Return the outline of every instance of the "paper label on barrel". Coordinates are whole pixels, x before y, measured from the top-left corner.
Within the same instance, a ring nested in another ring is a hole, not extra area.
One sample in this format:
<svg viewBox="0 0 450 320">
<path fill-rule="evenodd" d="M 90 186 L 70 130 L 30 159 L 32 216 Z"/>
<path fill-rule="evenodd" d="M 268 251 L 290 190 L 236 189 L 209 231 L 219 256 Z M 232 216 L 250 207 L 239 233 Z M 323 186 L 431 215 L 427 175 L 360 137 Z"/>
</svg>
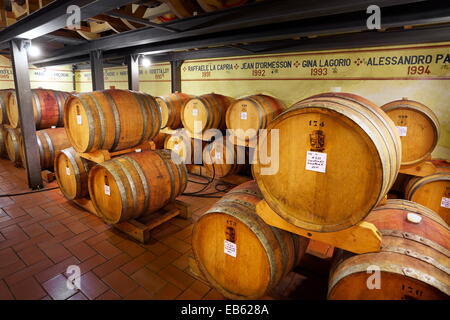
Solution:
<svg viewBox="0 0 450 320">
<path fill-rule="evenodd" d="M 66 175 L 69 176 L 70 176 L 70 168 L 68 167 L 64 168 L 66 169 Z"/>
<path fill-rule="evenodd" d="M 398 129 L 399 136 L 406 136 L 407 134 L 407 127 L 403 126 L 397 126 L 397 131 Z"/>
<path fill-rule="evenodd" d="M 104 185 L 104 189 L 105 195 L 111 196 L 110 195 L 110 186 L 108 185 Z"/>
<path fill-rule="evenodd" d="M 192 115 L 196 117 L 198 114 L 198 109 L 194 108 L 193 110 L 192 108 Z"/>
<path fill-rule="evenodd" d="M 307 151 L 306 166 L 306 170 L 307 170 L 324 173 L 326 172 L 326 170 L 327 154 L 319 152 Z"/>
<path fill-rule="evenodd" d="M 138 153 L 142 151 L 142 149 L 138 148 L 140 149 L 135 149 L 135 152 Z"/>
<path fill-rule="evenodd" d="M 227 240 L 224 240 L 224 253 L 229 255 L 235 258 L 236 258 L 237 252 L 237 245 L 234 243 Z"/>
<path fill-rule="evenodd" d="M 174 151 L 178 151 L 180 147 L 179 148 L 179 144 L 175 144 L 174 147 Z"/>
<path fill-rule="evenodd" d="M 221 153 L 217 151 L 216 150 L 215 157 L 217 159 L 221 159 Z"/>
<path fill-rule="evenodd" d="M 80 125 L 82 124 L 82 119 L 81 115 L 77 115 L 76 117 L 77 121 L 77 124 Z"/>
<path fill-rule="evenodd" d="M 243 120 L 247 120 L 247 112 L 241 112 L 240 114 L 240 118 Z"/>
<path fill-rule="evenodd" d="M 444 197 L 443 197 L 441 201 L 441 207 L 448 208 L 450 208 L 450 198 Z"/>
</svg>

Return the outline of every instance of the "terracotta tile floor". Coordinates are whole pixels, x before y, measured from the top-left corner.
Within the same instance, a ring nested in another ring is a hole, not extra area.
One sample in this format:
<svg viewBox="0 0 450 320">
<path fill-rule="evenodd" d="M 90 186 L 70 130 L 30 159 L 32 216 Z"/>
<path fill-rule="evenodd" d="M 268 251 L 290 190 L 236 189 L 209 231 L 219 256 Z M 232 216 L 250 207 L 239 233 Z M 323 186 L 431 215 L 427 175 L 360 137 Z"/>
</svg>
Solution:
<svg viewBox="0 0 450 320">
<path fill-rule="evenodd" d="M 194 213 L 191 220 L 175 218 L 152 231 L 152 242 L 146 245 L 140 245 L 95 217 L 73 205 L 64 198 L 58 189 L 46 192 L 21 196 L 5 197 L 0 198 L 0 299 L 68 299 L 73 300 L 96 299 L 224 299 L 219 293 L 201 281 L 194 278 L 188 271 L 188 256 L 192 252 L 190 241 L 193 222 L 218 199 L 182 197 L 180 199 L 191 204 Z M 25 169 L 15 168 L 10 161 L 0 159 L 0 194 L 29 191 L 26 182 Z M 68 290 L 66 283 L 70 274 L 65 274 L 69 265 L 78 265 L 81 270 L 81 290 Z M 190 184 L 188 192 L 198 190 L 200 185 Z M 57 183 L 51 183 L 45 187 L 54 187 Z"/>
</svg>

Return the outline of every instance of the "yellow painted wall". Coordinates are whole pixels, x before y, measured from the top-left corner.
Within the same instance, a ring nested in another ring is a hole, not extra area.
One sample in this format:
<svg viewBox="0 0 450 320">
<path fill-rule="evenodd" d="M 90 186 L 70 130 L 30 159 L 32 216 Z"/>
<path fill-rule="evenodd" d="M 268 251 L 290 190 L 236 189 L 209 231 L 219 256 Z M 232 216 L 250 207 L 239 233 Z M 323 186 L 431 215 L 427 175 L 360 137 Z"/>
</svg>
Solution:
<svg viewBox="0 0 450 320">
<path fill-rule="evenodd" d="M 60 66 L 44 68 L 36 68 L 32 66 L 29 68 L 31 88 L 39 88 L 39 87 L 70 92 L 73 91 L 73 74 L 71 64 L 66 66 Z M 14 88 L 14 79 L 10 60 L 4 56 L 0 56 L 0 89 Z"/>
<path fill-rule="evenodd" d="M 182 91 L 189 94 L 201 94 L 213 92 L 231 96 L 235 98 L 252 94 L 265 93 L 279 98 L 288 106 L 311 95 L 331 91 L 351 92 L 367 98 L 380 105 L 405 97 L 422 102 L 434 111 L 439 119 L 441 127 L 441 137 L 432 157 L 450 159 L 450 42 L 430 45 L 375 48 L 300 53 L 246 57 L 209 59 L 190 61 L 185 62 L 182 67 Z"/>
<path fill-rule="evenodd" d="M 140 75 L 139 79 L 140 85 L 140 91 L 153 95 L 165 95 L 171 93 L 171 86 L 170 63 L 164 63 L 162 64 L 154 64 L 148 68 L 140 67 Z M 115 87 L 117 89 L 128 89 L 127 67 L 112 67 L 104 69 L 105 88 Z M 90 70 L 82 70 L 75 72 L 77 92 L 86 92 L 92 90 L 91 78 L 91 74 Z"/>
</svg>

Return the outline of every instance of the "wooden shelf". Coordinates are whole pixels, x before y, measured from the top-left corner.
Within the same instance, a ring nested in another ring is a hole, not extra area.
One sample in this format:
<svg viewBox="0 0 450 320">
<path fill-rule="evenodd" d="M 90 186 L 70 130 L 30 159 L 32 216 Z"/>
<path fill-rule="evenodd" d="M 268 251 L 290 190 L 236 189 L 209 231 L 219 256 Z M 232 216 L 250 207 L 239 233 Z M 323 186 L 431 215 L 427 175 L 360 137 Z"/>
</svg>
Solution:
<svg viewBox="0 0 450 320">
<path fill-rule="evenodd" d="M 92 152 L 86 153 L 79 153 L 80 157 L 84 158 L 84 159 L 92 161 L 96 163 L 101 163 L 111 159 L 113 157 L 123 155 L 129 153 L 147 150 L 155 150 L 155 145 L 153 141 L 148 141 L 144 143 L 135 147 L 122 150 L 114 152 L 111 152 L 107 150 L 97 150 Z"/>
<path fill-rule="evenodd" d="M 431 175 L 437 172 L 437 168 L 436 167 L 432 162 L 427 160 L 418 164 L 406 166 L 401 166 L 399 173 L 400 173 L 421 177 Z"/>
<path fill-rule="evenodd" d="M 257 204 L 256 209 L 258 215 L 268 224 L 274 227 L 333 246 L 339 248 L 358 254 L 381 251 L 381 235 L 377 229 L 373 224 L 366 222 L 360 222 L 350 228 L 335 232 L 328 232 L 324 233 L 311 231 L 300 228 L 289 223 L 283 219 L 275 212 L 271 209 L 264 199 Z"/>
</svg>

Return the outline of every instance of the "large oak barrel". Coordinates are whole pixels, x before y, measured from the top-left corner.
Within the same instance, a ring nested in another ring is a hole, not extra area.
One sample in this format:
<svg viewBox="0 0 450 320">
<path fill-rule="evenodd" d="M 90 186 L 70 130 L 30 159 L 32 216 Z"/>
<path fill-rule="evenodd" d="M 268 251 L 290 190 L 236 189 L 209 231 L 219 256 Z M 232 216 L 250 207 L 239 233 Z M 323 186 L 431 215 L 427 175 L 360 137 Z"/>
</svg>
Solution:
<svg viewBox="0 0 450 320">
<path fill-rule="evenodd" d="M 79 152 L 90 152 L 101 149 L 112 151 L 116 151 L 134 147 L 154 138 L 160 130 L 161 116 L 155 99 L 149 95 L 132 91 L 111 89 L 111 90 L 98 91 L 74 95 L 69 98 L 65 106 L 64 123 L 72 146 Z"/>
<path fill-rule="evenodd" d="M 257 215 L 255 206 L 263 198 L 255 182 L 251 181 L 234 188 L 215 204 L 198 220 L 194 226 L 192 238 L 192 246 L 195 258 L 200 269 L 211 285 L 225 296 L 231 299 L 256 299 L 264 295 L 278 284 L 282 277 L 294 268 L 304 254 L 308 243 L 308 239 L 294 235 L 282 230 L 269 226 Z"/>
<path fill-rule="evenodd" d="M 214 141 L 206 146 L 203 150 L 203 164 L 212 176 L 219 178 L 238 173 L 243 169 L 248 158 L 245 147 L 237 146 L 226 140 L 226 138 L 222 138 Z"/>
<path fill-rule="evenodd" d="M 187 183 L 187 172 L 184 164 L 176 164 L 171 158 L 170 152 L 166 150 L 157 150 L 155 151 L 144 151 L 136 153 L 132 153 L 98 164 L 90 170 L 88 183 L 90 196 L 94 206 L 102 219 L 108 223 L 115 223 L 148 215 L 158 210 L 172 201 L 184 191 Z"/>
<path fill-rule="evenodd" d="M 211 93 L 213 94 L 207 94 L 197 97 L 192 98 L 184 104 L 181 114 L 181 119 L 184 127 L 190 134 L 198 134 L 204 132 L 208 129 L 225 129 L 225 115 L 229 105 L 233 102 L 232 98 L 217 94 Z M 194 125 L 198 123 L 197 127 Z"/>
<path fill-rule="evenodd" d="M 258 130 L 267 128 L 268 124 L 279 114 L 284 110 L 283 103 L 279 100 L 273 97 L 261 94 L 245 97 L 237 100 L 231 104 L 226 113 L 226 124 L 228 129 L 233 130 L 233 135 L 238 141 L 243 143 L 253 139 L 257 136 Z M 245 134 L 248 129 L 247 135 Z"/>
<path fill-rule="evenodd" d="M 253 174 L 269 206 L 288 222 L 305 229 L 320 232 L 338 231 L 349 227 L 359 222 L 382 200 L 395 181 L 401 161 L 400 139 L 392 121 L 381 109 L 371 102 L 359 96 L 346 93 L 326 93 L 308 98 L 295 104 L 281 114 L 269 125 L 267 138 L 262 140 L 263 145 L 267 145 L 267 154 L 272 155 L 272 161 L 263 160 L 269 164 L 263 164 L 259 157 L 255 159 L 256 163 L 252 166 Z M 276 133 L 279 137 L 279 142 L 277 147 Z"/>
<path fill-rule="evenodd" d="M 2 89 L 4 90 L 0 90 L 0 124 L 9 124 L 9 122 L 7 114 L 7 105 L 9 101 L 9 97 L 14 90 L 15 89 Z"/>
<path fill-rule="evenodd" d="M 67 199 L 72 200 L 86 197 L 89 195 L 88 190 L 88 174 L 90 169 L 93 165 L 93 163 L 79 156 L 77 152 L 71 147 L 59 151 L 56 155 L 54 165 L 56 178 L 61 191 Z"/>
<path fill-rule="evenodd" d="M 164 144 L 164 148 L 173 152 L 178 156 L 183 163 L 188 164 L 203 164 L 203 150 L 206 145 L 206 142 L 198 139 L 194 139 L 186 136 L 187 135 L 180 135 L 174 134 L 167 137 Z M 196 163 L 196 153 L 198 154 L 197 159 L 198 160 Z"/>
<path fill-rule="evenodd" d="M 0 157 L 2 158 L 7 157 L 6 142 L 6 136 L 7 132 L 4 126 L 0 124 Z"/>
<path fill-rule="evenodd" d="M 36 129 L 42 129 L 49 128 L 53 126 L 63 126 L 63 111 L 64 105 L 70 93 L 46 89 L 31 89 L 32 97 L 32 103 L 35 121 L 36 125 Z M 19 127 L 19 112 L 17 102 L 16 93 L 13 91 L 9 97 L 9 101 L 7 107 L 7 113 L 9 121 L 12 127 L 16 128 Z"/>
<path fill-rule="evenodd" d="M 450 294 L 450 230 L 447 224 L 435 214 L 421 208 L 412 203 L 408 205 L 400 204 L 395 201 L 388 200 L 387 204 L 376 209 L 365 219 L 376 226 L 382 235 L 382 243 L 381 252 L 370 253 L 355 255 L 340 251 L 336 259 L 336 263 L 331 272 L 328 297 L 330 299 L 372 300 L 376 299 L 389 300 L 412 299 L 448 299 Z M 374 272 L 377 268 L 380 276 L 378 284 L 374 279 Z"/>
<path fill-rule="evenodd" d="M 16 166 L 20 166 L 22 165 L 22 161 L 20 149 L 21 149 L 20 142 L 20 129 L 18 128 L 6 128 L 6 135 L 5 146 L 7 153 L 8 157 L 11 161 L 15 163 Z"/>
<path fill-rule="evenodd" d="M 425 206 L 436 212 L 438 214 L 450 225 L 450 172 L 443 172 L 419 178 L 412 178 L 405 187 L 405 197 L 409 200 L 416 202 Z"/>
<path fill-rule="evenodd" d="M 440 127 L 438 118 L 431 109 L 419 102 L 403 98 L 403 99 L 390 102 L 381 107 L 394 122 L 398 129 L 401 141 L 402 153 L 402 165 L 410 165 L 418 163 L 427 159 L 436 146 L 439 138 Z"/>
<path fill-rule="evenodd" d="M 160 96 L 155 98 L 159 106 L 161 113 L 161 129 L 165 128 L 176 129 L 182 127 L 181 116 L 181 111 L 184 104 L 187 101 L 192 97 L 187 94 L 177 92 L 166 96 Z"/>
<path fill-rule="evenodd" d="M 53 170 L 54 165 L 55 155 L 61 150 L 70 147 L 70 143 L 67 136 L 66 132 L 64 128 L 50 128 L 52 129 L 47 129 L 36 131 L 36 135 L 40 160 L 41 170 L 49 169 L 47 170 Z M 24 145 L 22 139 L 20 139 L 21 145 L 20 151 L 21 153 L 21 158 L 25 160 L 24 153 Z"/>
</svg>

